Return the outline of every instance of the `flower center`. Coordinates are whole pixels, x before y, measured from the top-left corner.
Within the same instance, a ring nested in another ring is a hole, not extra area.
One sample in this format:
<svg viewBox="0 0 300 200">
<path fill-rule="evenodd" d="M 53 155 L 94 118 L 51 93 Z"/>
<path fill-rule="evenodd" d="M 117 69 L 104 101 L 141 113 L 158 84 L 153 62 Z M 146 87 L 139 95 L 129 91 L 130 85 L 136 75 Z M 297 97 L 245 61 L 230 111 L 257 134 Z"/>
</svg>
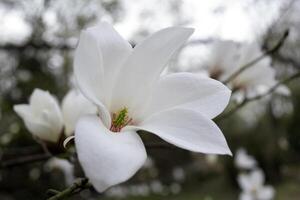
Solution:
<svg viewBox="0 0 300 200">
<path fill-rule="evenodd" d="M 131 123 L 133 119 L 128 116 L 128 110 L 125 106 L 124 108 L 117 112 L 118 113 L 113 113 L 112 117 L 112 121 L 110 129 L 113 132 L 120 132 L 122 128 Z"/>
<path fill-rule="evenodd" d="M 223 74 L 223 70 L 218 67 L 214 67 L 212 71 L 211 69 L 210 76 L 210 77 L 214 79 L 219 80 L 220 76 Z"/>
</svg>

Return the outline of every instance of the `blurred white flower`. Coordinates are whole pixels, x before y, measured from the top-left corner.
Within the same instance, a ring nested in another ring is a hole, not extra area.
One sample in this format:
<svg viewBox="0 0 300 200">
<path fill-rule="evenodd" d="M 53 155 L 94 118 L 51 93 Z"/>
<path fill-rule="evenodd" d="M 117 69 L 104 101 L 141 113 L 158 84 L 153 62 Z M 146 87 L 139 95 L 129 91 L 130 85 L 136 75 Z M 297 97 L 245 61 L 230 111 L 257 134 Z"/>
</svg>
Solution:
<svg viewBox="0 0 300 200">
<path fill-rule="evenodd" d="M 172 174 L 175 181 L 181 182 L 185 180 L 185 174 L 184 169 L 180 167 L 177 167 L 173 169 Z"/>
<path fill-rule="evenodd" d="M 68 136 L 73 135 L 76 123 L 80 117 L 86 114 L 96 114 L 97 108 L 83 96 L 78 91 L 72 90 L 67 93 L 63 100 L 62 105 L 62 111 L 55 97 L 51 95 L 48 91 L 44 91 L 40 89 L 35 89 L 29 100 L 29 105 L 25 104 L 15 105 L 14 108 L 15 112 L 22 118 L 25 124 L 27 129 L 36 137 L 42 140 L 55 143 L 59 140 L 63 133 Z M 64 133 L 63 131 L 63 127 L 65 128 Z"/>
<path fill-rule="evenodd" d="M 247 169 L 245 170 L 254 169 L 256 167 L 257 163 L 254 157 L 249 155 L 246 151 L 245 149 L 241 148 L 236 151 L 235 158 L 234 162 L 236 167 L 240 169 Z"/>
<path fill-rule="evenodd" d="M 21 11 L 23 10 L 15 9 L 5 9 L 5 5 L 3 7 L 1 3 L 0 12 L 0 27 L 2 31 L 0 33 L 0 43 L 9 43 L 18 44 L 23 43 L 30 37 L 32 33 L 32 29 L 30 24 L 25 18 L 25 14 Z"/>
<path fill-rule="evenodd" d="M 240 109 L 237 113 L 239 117 L 239 118 L 243 120 L 244 128 L 248 128 L 251 127 L 256 124 L 267 111 L 268 109 L 268 104 L 271 103 L 270 106 L 271 104 L 272 113 L 278 118 L 283 116 L 284 115 L 292 113 L 293 109 L 293 106 L 291 102 L 290 95 L 290 91 L 286 86 L 282 85 L 276 90 L 271 94 L 266 95 L 263 97 L 257 100 L 249 102 Z M 237 103 L 241 103 L 245 98 L 244 94 L 240 92 L 235 92 L 232 96 L 232 97 L 236 102 Z M 251 94 L 254 95 L 260 95 L 258 94 Z M 263 93 L 266 91 L 262 92 Z"/>
<path fill-rule="evenodd" d="M 80 117 L 86 114 L 96 114 L 97 110 L 96 106 L 95 106 L 90 102 L 78 91 L 74 90 L 70 90 L 64 98 L 62 102 L 62 111 L 64 122 L 65 128 L 65 132 L 64 132 L 66 136 L 69 136 L 73 134 L 75 129 L 75 126 L 77 122 Z"/>
<path fill-rule="evenodd" d="M 145 196 L 149 195 L 150 191 L 150 189 L 148 185 L 146 184 L 140 184 L 138 185 L 131 185 L 129 189 L 131 197 L 132 196 Z"/>
<path fill-rule="evenodd" d="M 50 159 L 45 163 L 45 166 L 46 170 L 50 171 L 55 170 L 60 170 L 64 175 L 65 179 L 65 183 L 68 185 L 73 183 L 75 179 L 74 172 L 74 168 L 73 164 L 68 161 L 68 160 L 54 157 Z"/>
<path fill-rule="evenodd" d="M 188 38 L 192 33 L 193 29 L 175 27 L 163 29 L 143 41 L 134 48 L 126 41 L 107 23 L 101 23 L 82 32 L 75 54 L 74 67 L 75 76 L 81 92 L 90 100 L 98 106 L 100 116 L 94 115 L 83 117 L 78 121 L 75 131 L 75 142 L 79 160 L 87 176 L 97 191 L 102 192 L 111 186 L 125 181 L 132 177 L 145 161 L 147 156 L 144 146 L 136 131 L 143 130 L 156 134 L 165 140 L 182 148 L 197 152 L 220 154 L 231 154 L 223 134 L 211 119 L 215 117 L 222 112 L 228 103 L 231 93 L 229 89 L 221 83 L 213 79 L 205 78 L 189 73 L 178 73 L 160 77 L 161 72 L 172 55 Z"/>
<path fill-rule="evenodd" d="M 238 49 L 238 43 L 236 43 L 232 41 L 216 40 L 211 44 L 210 51 L 206 56 L 206 60 L 205 57 L 202 64 L 201 62 L 198 68 L 200 68 L 197 70 L 202 70 L 206 73 L 212 78 L 219 80 L 223 80 L 227 78 L 229 74 L 230 74 L 238 68 L 237 63 L 239 58 Z"/>
<path fill-rule="evenodd" d="M 15 111 L 23 120 L 27 129 L 33 134 L 33 136 L 45 141 L 52 142 L 56 143 L 59 139 L 61 135 L 63 127 L 63 120 L 61 111 L 58 103 L 56 99 L 49 92 L 38 89 L 35 89 L 31 96 L 30 95 L 29 104 L 25 104 L 15 105 L 14 108 Z"/>
<path fill-rule="evenodd" d="M 206 70 L 208 70 L 210 77 L 223 81 L 227 80 L 229 77 L 242 67 L 252 61 L 263 54 L 258 44 L 254 43 L 238 43 L 231 41 L 226 41 L 218 40 L 213 43 L 211 52 L 208 56 L 205 64 L 204 65 Z M 250 95 L 250 96 L 264 93 L 272 86 L 277 82 L 275 78 L 275 70 L 271 66 L 271 61 L 269 57 L 265 57 L 252 66 L 245 70 L 237 76 L 230 81 L 229 83 L 233 89 L 237 89 L 246 93 L 246 95 Z"/>
<path fill-rule="evenodd" d="M 159 180 L 155 180 L 150 183 L 150 187 L 151 191 L 155 194 L 159 194 L 163 193 L 165 189 L 161 182 Z"/>
<path fill-rule="evenodd" d="M 258 169 L 257 169 L 247 174 L 240 174 L 238 177 L 238 182 L 242 190 L 242 192 L 240 195 L 239 199 L 242 200 L 270 200 L 274 198 L 275 192 L 274 188 L 272 186 L 264 185 L 265 179 L 264 175 L 262 170 Z"/>
<path fill-rule="evenodd" d="M 125 198 L 129 195 L 129 189 L 127 187 L 121 186 L 114 186 L 116 187 L 112 187 L 105 192 L 105 195 L 109 197 L 120 198 L 120 199 Z"/>
<path fill-rule="evenodd" d="M 178 65 L 170 66 L 170 72 L 174 72 L 186 70 L 195 73 L 210 77 L 218 80 L 222 82 L 227 81 L 230 77 L 229 86 L 235 91 L 232 99 L 236 99 L 241 102 L 246 97 L 256 96 L 267 92 L 270 87 L 274 86 L 278 82 L 275 78 L 275 69 L 271 65 L 271 59 L 267 56 L 241 72 L 238 76 L 233 77 L 231 76 L 244 66 L 263 54 L 258 43 L 242 43 L 226 40 L 215 40 L 208 46 L 201 46 L 196 49 L 188 46 L 183 49 L 179 57 Z M 285 95 L 289 93 L 289 89 L 284 86 L 280 86 L 276 92 Z M 186 52 L 186 49 L 190 49 L 194 52 L 192 56 L 188 56 L 190 52 Z M 185 60 L 182 64 L 181 60 Z M 184 56 L 188 58 L 184 59 Z"/>
</svg>

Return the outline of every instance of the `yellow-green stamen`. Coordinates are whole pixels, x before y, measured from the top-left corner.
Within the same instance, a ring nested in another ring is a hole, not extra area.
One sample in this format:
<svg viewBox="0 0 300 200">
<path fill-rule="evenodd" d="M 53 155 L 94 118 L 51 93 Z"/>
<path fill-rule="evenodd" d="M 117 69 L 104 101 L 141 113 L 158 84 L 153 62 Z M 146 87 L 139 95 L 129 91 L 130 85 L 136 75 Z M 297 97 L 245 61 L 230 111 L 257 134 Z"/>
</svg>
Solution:
<svg viewBox="0 0 300 200">
<path fill-rule="evenodd" d="M 114 132 L 120 132 L 123 127 L 129 124 L 132 120 L 132 119 L 128 117 L 128 110 L 125 106 L 123 109 L 118 112 L 113 114 L 112 118 L 112 122 L 110 130 Z"/>
</svg>

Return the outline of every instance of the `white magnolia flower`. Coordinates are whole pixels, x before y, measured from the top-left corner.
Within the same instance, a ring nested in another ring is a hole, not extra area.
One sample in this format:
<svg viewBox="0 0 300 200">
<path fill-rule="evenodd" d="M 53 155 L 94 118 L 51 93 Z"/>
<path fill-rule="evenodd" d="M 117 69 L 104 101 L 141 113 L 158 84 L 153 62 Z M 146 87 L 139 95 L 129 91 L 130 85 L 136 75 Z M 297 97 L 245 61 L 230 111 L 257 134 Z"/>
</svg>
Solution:
<svg viewBox="0 0 300 200">
<path fill-rule="evenodd" d="M 97 108 L 89 101 L 78 91 L 74 90 L 70 90 L 64 98 L 62 102 L 62 111 L 65 127 L 65 135 L 68 136 L 72 135 L 74 133 L 75 127 L 77 122 L 80 117 L 86 114 L 94 114 L 97 112 Z"/>
<path fill-rule="evenodd" d="M 242 200 L 270 200 L 274 198 L 275 192 L 274 188 L 272 186 L 264 185 L 265 179 L 264 175 L 262 171 L 258 169 L 255 170 L 248 174 L 240 174 L 238 177 L 238 182 L 242 190 L 242 192 L 239 199 Z"/>
<path fill-rule="evenodd" d="M 235 160 L 234 159 L 235 165 L 236 167 L 241 169 L 245 169 L 249 170 L 250 169 L 254 169 L 256 167 L 257 163 L 254 157 L 249 155 L 246 151 L 245 149 L 241 148 L 236 151 Z"/>
<path fill-rule="evenodd" d="M 31 96 L 30 95 L 29 104 L 25 104 L 15 105 L 14 108 L 15 111 L 23 120 L 27 129 L 33 134 L 33 136 L 45 141 L 56 143 L 59 139 L 61 135 L 63 128 L 63 119 L 61 111 L 58 103 L 56 99 L 49 92 L 38 89 L 35 89 Z"/>
<path fill-rule="evenodd" d="M 263 54 L 259 46 L 255 43 L 236 43 L 232 41 L 226 41 L 218 40 L 213 43 L 211 52 L 207 57 L 206 63 L 204 64 L 205 68 L 209 73 L 210 77 L 223 81 L 227 80 L 230 76 L 242 67 L 255 59 Z M 270 87 L 276 84 L 275 74 L 275 70 L 271 66 L 271 61 L 269 57 L 266 57 L 261 60 L 241 73 L 237 76 L 231 80 L 229 84 L 235 89 L 239 89 L 247 93 L 247 95 L 251 95 L 259 93 L 263 93 Z"/>
<path fill-rule="evenodd" d="M 27 129 L 36 137 L 44 141 L 52 142 L 57 143 L 63 133 L 63 127 L 65 128 L 64 133 L 67 137 L 74 133 L 75 126 L 77 121 L 82 115 L 89 114 L 93 114 L 97 111 L 95 106 L 91 103 L 83 96 L 78 92 L 72 89 L 64 98 L 62 104 L 62 111 L 55 97 L 51 95 L 48 91 L 44 91 L 40 89 L 35 89 L 29 100 L 29 105 L 25 104 L 15 105 L 14 108 L 15 112 L 22 118 L 25 123 Z"/>
<path fill-rule="evenodd" d="M 154 34 L 133 48 L 107 23 L 101 23 L 95 27 L 89 28 L 81 33 L 79 43 L 75 53 L 74 70 L 78 85 L 84 95 L 98 106 L 99 115 L 92 115 L 80 118 L 77 124 L 75 132 L 75 142 L 79 160 L 86 175 L 97 190 L 101 192 L 111 186 L 125 181 L 132 177 L 143 164 L 147 157 L 145 147 L 136 131 L 143 130 L 157 135 L 168 142 L 183 148 L 196 152 L 219 154 L 232 154 L 221 131 L 211 119 L 221 113 L 228 103 L 231 93 L 229 89 L 218 81 L 188 73 L 180 73 L 159 77 L 162 71 L 172 55 L 188 38 L 194 30 L 187 28 L 166 28 Z"/>
</svg>

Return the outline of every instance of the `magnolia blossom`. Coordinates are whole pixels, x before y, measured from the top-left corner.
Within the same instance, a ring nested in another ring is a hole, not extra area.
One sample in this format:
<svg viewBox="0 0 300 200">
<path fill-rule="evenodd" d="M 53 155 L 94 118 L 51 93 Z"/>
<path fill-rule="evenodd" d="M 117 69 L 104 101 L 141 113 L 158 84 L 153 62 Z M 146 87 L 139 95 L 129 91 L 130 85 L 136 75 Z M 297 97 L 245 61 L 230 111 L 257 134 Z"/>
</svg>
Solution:
<svg viewBox="0 0 300 200">
<path fill-rule="evenodd" d="M 81 33 L 78 46 L 75 53 L 74 72 L 79 87 L 82 93 L 98 107 L 99 115 L 91 115 L 80 118 L 76 126 L 75 135 L 75 143 L 79 160 L 85 173 L 97 191 L 102 192 L 111 186 L 125 181 L 132 177 L 144 163 L 147 157 L 145 148 L 140 137 L 136 132 L 140 130 L 155 134 L 168 142 L 185 149 L 196 152 L 215 154 L 232 154 L 221 131 L 211 119 L 215 117 L 222 112 L 228 103 L 231 93 L 229 89 L 221 83 L 213 79 L 205 78 L 189 73 L 178 73 L 160 77 L 161 73 L 172 55 L 189 37 L 193 33 L 193 29 L 174 27 L 161 30 L 151 36 L 133 48 L 108 23 L 100 23 L 99 25 L 89 28 Z"/>
<path fill-rule="evenodd" d="M 263 54 L 258 44 L 254 43 L 236 43 L 232 41 L 227 41 L 217 40 L 212 44 L 212 48 L 205 62 L 204 67 L 208 72 L 209 76 L 218 80 L 223 81 L 227 80 L 229 77 L 242 67 Z M 275 78 L 275 70 L 271 66 L 271 61 L 269 57 L 265 57 L 247 69 L 231 80 L 229 83 L 233 89 L 237 89 L 249 95 L 266 92 L 265 91 L 277 82 Z"/>
<path fill-rule="evenodd" d="M 242 190 L 242 192 L 239 198 L 241 200 L 270 200 L 274 198 L 275 192 L 273 187 L 271 186 L 265 186 L 264 183 L 265 179 L 264 175 L 262 171 L 258 169 L 255 170 L 248 174 L 240 174 L 238 177 L 238 182 Z"/>
<path fill-rule="evenodd" d="M 58 102 L 55 97 L 51 95 L 48 91 L 44 91 L 40 89 L 35 89 L 31 95 L 29 99 L 29 104 L 25 104 L 15 105 L 14 108 L 15 111 L 23 120 L 27 129 L 32 133 L 34 137 L 41 139 L 41 140 L 56 143 L 59 139 L 63 129 L 63 119 L 61 111 Z"/>
<path fill-rule="evenodd" d="M 235 158 L 234 162 L 235 162 L 236 167 L 240 168 L 241 169 L 245 169 L 249 170 L 250 169 L 254 169 L 256 167 L 257 163 L 254 157 L 247 154 L 246 150 L 242 148 L 236 151 Z"/>
<path fill-rule="evenodd" d="M 25 124 L 27 129 L 33 134 L 33 136 L 41 140 L 54 143 L 57 143 L 61 137 L 63 133 L 63 128 L 66 127 L 64 132 L 66 136 L 71 135 L 74 131 L 76 123 L 80 116 L 85 114 L 96 113 L 96 107 L 94 106 L 78 92 L 72 90 L 64 97 L 62 105 L 62 111 L 58 102 L 55 97 L 51 95 L 48 91 L 44 91 L 40 89 L 35 89 L 31 96 L 30 95 L 29 104 L 25 104 L 15 105 L 14 108 L 15 112 L 22 118 Z"/>
<path fill-rule="evenodd" d="M 263 53 L 257 43 L 239 43 L 231 41 L 217 40 L 213 42 L 212 47 L 205 60 L 200 71 L 202 74 L 210 76 L 212 78 L 222 81 L 228 81 L 228 85 L 235 91 L 232 96 L 232 99 L 237 103 L 241 103 L 247 98 L 251 98 L 259 95 L 263 95 L 267 93 L 271 87 L 275 86 L 278 82 L 276 79 L 275 69 L 271 65 L 271 59 L 267 56 L 266 56 L 243 71 L 236 76 L 231 76 L 243 67 L 261 56 Z M 258 122 L 257 121 L 265 112 L 267 107 L 266 105 L 271 99 L 271 95 L 267 95 L 257 101 L 253 101 L 243 106 L 239 111 L 240 118 L 244 120 L 245 126 L 250 127 Z M 275 90 L 275 93 L 284 96 L 289 95 L 289 90 L 286 86 L 282 85 Z"/>
</svg>

